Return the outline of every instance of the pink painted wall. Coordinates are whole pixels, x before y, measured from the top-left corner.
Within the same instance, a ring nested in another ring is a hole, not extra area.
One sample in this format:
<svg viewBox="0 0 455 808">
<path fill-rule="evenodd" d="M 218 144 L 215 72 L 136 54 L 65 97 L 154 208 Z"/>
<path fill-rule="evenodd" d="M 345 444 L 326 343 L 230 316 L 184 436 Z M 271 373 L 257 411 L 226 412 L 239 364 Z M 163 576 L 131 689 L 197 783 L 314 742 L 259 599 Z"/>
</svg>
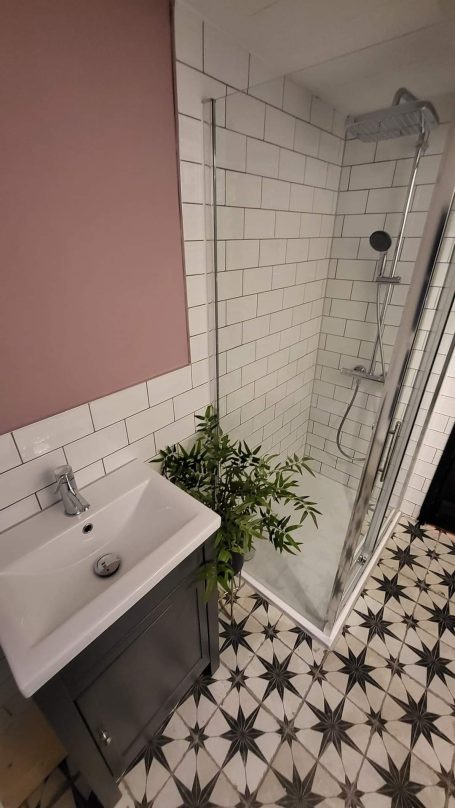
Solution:
<svg viewBox="0 0 455 808">
<path fill-rule="evenodd" d="M 189 361 L 178 187 L 169 0 L 2 0 L 0 7 L 0 149 L 0 434 L 184 365 Z"/>
</svg>

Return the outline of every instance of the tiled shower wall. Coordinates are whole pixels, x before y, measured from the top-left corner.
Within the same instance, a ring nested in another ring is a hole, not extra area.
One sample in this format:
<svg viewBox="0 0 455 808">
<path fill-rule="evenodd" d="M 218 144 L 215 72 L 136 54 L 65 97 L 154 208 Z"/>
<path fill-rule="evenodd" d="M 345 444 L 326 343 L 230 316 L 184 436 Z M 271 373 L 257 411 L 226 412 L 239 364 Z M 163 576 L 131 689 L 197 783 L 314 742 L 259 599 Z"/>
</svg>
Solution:
<svg viewBox="0 0 455 808">
<path fill-rule="evenodd" d="M 250 89 L 248 93 L 228 94 L 223 105 L 217 104 L 216 160 L 217 164 L 219 289 L 220 401 L 223 428 L 234 438 L 242 438 L 254 445 L 261 444 L 264 450 L 284 453 L 304 450 L 314 375 L 344 141 L 342 119 L 335 111 L 289 80 L 279 79 Z"/>
<path fill-rule="evenodd" d="M 368 237 L 374 230 L 385 229 L 392 237 L 392 247 L 389 253 L 388 269 L 399 230 L 411 169 L 416 139 L 407 137 L 377 143 L 363 143 L 357 140 L 348 140 L 345 147 L 333 241 L 320 338 L 307 441 L 307 451 L 314 458 L 321 473 L 353 488 L 357 487 L 363 462 L 351 462 L 340 457 L 336 444 L 337 428 L 353 393 L 353 381 L 339 369 L 363 365 L 368 369 L 376 333 L 376 255 L 369 245 Z M 384 348 L 386 367 L 390 359 L 405 301 L 447 131 L 447 124 L 443 124 L 431 133 L 429 145 L 421 162 L 397 272 L 403 281 L 393 291 L 386 317 Z M 346 451 L 362 457 L 367 449 L 382 388 L 381 383 L 361 381 L 359 393 L 344 425 L 341 442 Z M 442 122 L 453 112 L 444 102 L 440 107 Z M 381 372 L 378 360 L 374 372 Z"/>
</svg>

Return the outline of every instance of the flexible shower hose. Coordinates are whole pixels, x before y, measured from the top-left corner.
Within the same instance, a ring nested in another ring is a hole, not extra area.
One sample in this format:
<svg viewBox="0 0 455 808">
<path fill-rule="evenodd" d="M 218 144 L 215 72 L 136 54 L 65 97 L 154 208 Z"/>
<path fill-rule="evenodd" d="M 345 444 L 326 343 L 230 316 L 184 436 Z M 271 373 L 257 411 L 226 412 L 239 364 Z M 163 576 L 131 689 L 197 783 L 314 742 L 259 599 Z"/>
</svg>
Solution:
<svg viewBox="0 0 455 808">
<path fill-rule="evenodd" d="M 354 388 L 354 392 L 352 397 L 338 427 L 336 438 L 336 442 L 338 449 L 343 456 L 350 460 L 364 460 L 365 458 L 359 455 L 354 452 L 352 455 L 348 453 L 342 448 L 341 443 L 341 438 L 344 424 L 355 401 L 359 388 L 360 380 L 356 380 Z"/>
<path fill-rule="evenodd" d="M 343 449 L 341 445 L 341 438 L 344 425 L 353 406 L 358 393 L 361 379 L 357 379 L 355 383 L 353 395 L 343 416 L 337 430 L 336 440 L 337 448 L 344 457 L 351 461 L 364 461 L 365 457 L 354 452 L 350 454 Z M 380 359 L 383 379 L 385 379 L 385 369 L 382 328 L 383 325 L 381 313 L 380 298 L 380 285 L 378 282 L 376 293 L 376 316 L 378 331 L 377 339 L 379 348 Z M 370 370 L 373 371 L 374 359 L 374 353 L 373 355 Z"/>
</svg>

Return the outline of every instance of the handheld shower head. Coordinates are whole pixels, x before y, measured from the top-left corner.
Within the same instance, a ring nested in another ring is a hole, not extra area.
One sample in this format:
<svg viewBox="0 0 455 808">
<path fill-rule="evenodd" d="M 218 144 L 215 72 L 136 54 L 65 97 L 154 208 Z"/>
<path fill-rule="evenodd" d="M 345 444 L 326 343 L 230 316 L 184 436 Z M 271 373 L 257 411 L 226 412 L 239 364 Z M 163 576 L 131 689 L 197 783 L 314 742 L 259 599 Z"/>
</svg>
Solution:
<svg viewBox="0 0 455 808">
<path fill-rule="evenodd" d="M 391 243 L 391 238 L 387 231 L 379 230 L 374 232 L 370 235 L 369 240 L 370 246 L 376 251 L 380 253 L 386 253 L 390 249 Z"/>
</svg>

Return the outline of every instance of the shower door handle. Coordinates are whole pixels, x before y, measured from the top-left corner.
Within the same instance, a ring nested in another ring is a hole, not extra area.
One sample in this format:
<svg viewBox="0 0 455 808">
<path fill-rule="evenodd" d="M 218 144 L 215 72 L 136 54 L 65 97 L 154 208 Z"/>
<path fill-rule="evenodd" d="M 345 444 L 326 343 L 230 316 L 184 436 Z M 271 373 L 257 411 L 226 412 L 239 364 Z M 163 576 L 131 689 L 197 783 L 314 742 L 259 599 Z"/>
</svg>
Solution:
<svg viewBox="0 0 455 808">
<path fill-rule="evenodd" d="M 378 469 L 380 476 L 380 482 L 383 482 L 387 474 L 392 458 L 395 448 L 397 440 L 401 430 L 402 422 L 397 420 L 394 427 L 387 432 L 391 435 L 390 445 L 387 452 L 385 461 L 383 466 Z"/>
</svg>

